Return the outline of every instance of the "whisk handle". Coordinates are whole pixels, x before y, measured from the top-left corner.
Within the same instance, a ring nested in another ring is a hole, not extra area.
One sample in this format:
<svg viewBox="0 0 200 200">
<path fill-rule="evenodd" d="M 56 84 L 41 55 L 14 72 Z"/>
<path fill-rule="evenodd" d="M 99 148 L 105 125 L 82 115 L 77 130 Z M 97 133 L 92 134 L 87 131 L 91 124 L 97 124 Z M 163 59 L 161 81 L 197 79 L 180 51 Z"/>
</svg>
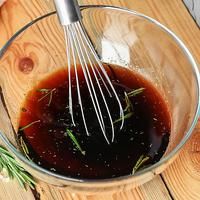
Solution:
<svg viewBox="0 0 200 200">
<path fill-rule="evenodd" d="M 82 18 L 81 15 L 80 9 L 78 4 L 77 0 L 54 0 L 54 1 L 56 8 L 59 19 L 61 24 L 64 25 L 68 25 L 78 21 Z"/>
</svg>

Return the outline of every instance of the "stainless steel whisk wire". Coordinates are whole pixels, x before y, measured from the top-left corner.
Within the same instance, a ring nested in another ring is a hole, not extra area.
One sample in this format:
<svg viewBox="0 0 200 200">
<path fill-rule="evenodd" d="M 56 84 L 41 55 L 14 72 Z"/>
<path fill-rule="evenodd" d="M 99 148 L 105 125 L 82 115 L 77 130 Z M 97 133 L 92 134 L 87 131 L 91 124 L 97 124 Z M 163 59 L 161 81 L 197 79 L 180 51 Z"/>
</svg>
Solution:
<svg viewBox="0 0 200 200">
<path fill-rule="evenodd" d="M 74 118 L 73 109 L 72 86 L 71 67 L 74 66 L 76 84 L 78 99 L 78 103 L 79 103 L 84 126 L 87 135 L 90 136 L 83 107 L 81 93 L 79 78 L 78 73 L 77 58 L 80 62 L 81 68 L 83 72 L 86 83 L 95 112 L 102 132 L 105 139 L 108 144 L 111 144 L 106 133 L 106 129 L 104 119 L 94 85 L 91 74 L 93 75 L 105 107 L 109 119 L 112 132 L 111 143 L 114 141 L 115 135 L 115 130 L 113 121 L 112 116 L 99 80 L 100 79 L 109 95 L 109 97 L 115 97 L 119 106 L 119 117 L 122 119 L 120 129 L 122 129 L 124 122 L 124 112 L 119 98 L 112 83 L 93 46 L 91 42 L 83 24 L 81 20 L 81 15 L 80 10 L 78 4 L 76 0 L 54 0 L 59 18 L 62 25 L 64 29 L 65 40 L 66 44 L 66 52 L 68 69 L 69 103 L 69 111 L 73 125 L 76 126 Z M 91 72 L 90 72 L 89 67 L 90 65 Z"/>
</svg>

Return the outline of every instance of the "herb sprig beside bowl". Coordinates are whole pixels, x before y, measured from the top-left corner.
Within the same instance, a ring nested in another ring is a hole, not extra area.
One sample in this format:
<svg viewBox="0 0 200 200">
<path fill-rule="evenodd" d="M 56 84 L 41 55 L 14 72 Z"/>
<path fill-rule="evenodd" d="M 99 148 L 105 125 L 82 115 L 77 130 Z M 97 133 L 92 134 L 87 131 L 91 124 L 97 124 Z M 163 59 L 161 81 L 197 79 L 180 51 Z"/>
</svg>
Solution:
<svg viewBox="0 0 200 200">
<path fill-rule="evenodd" d="M 36 183 L 31 174 L 30 174 L 21 166 L 20 165 L 11 154 L 8 150 L 1 146 L 0 147 L 0 172 L 4 171 L 5 169 L 8 175 L 9 179 L 16 179 L 20 185 L 22 187 L 26 189 L 27 185 L 28 186 L 33 189 L 35 188 L 35 185 Z"/>
</svg>

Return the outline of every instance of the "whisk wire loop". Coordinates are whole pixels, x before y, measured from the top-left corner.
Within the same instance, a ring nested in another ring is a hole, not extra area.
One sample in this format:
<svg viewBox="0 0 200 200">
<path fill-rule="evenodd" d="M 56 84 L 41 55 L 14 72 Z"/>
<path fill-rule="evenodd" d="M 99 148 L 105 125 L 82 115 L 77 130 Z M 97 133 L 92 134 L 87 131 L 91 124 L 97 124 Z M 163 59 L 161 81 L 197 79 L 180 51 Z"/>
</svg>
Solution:
<svg viewBox="0 0 200 200">
<path fill-rule="evenodd" d="M 88 67 L 86 62 L 84 53 L 81 47 L 80 46 L 80 41 L 77 37 L 77 34 L 75 30 L 74 29 L 73 31 L 74 27 L 72 27 L 72 35 L 76 51 L 77 55 L 81 65 L 83 73 L 84 73 L 84 77 L 88 88 L 91 99 L 96 113 L 100 126 L 103 133 L 105 132 L 105 126 L 103 120 L 103 118 L 98 101 L 94 87 L 93 82 L 92 84 L 92 79 L 89 72 Z M 80 107 L 83 107 L 81 102 Z"/>
<path fill-rule="evenodd" d="M 83 21 L 79 21 L 79 26 L 80 26 L 79 30 L 81 31 L 82 38 L 83 36 L 85 40 L 88 47 L 90 51 L 93 55 L 94 59 L 96 60 L 98 65 L 102 72 L 112 91 L 118 103 L 120 112 L 120 118 L 122 119 L 121 122 L 121 126 L 120 128 L 121 130 L 124 124 L 124 113 L 121 102 L 112 83 L 107 73 L 98 56 L 92 44 L 86 31 L 82 22 Z"/>
<path fill-rule="evenodd" d="M 73 40 L 71 33 L 72 31 L 70 30 L 71 26 L 70 28 L 71 25 L 68 25 L 68 30 L 67 28 L 68 32 L 67 31 L 68 35 L 67 37 L 69 37 L 70 44 L 72 55 L 73 61 L 74 71 L 75 69 L 76 84 L 78 97 L 78 101 L 80 106 L 81 113 L 84 125 L 86 132 L 86 134 L 89 136 L 90 135 L 88 129 L 86 122 L 82 104 L 81 94 L 80 91 L 80 87 L 78 73 L 76 60 L 76 56 L 74 47 Z M 69 108 L 72 110 L 73 110 L 73 108 Z M 71 72 L 72 71 L 68 72 L 71 73 Z M 71 106 L 73 107 L 72 104 Z M 71 97 L 72 99 L 72 96 Z"/>
<path fill-rule="evenodd" d="M 107 143 L 109 144 L 113 142 L 115 137 L 115 129 L 112 116 L 105 95 L 105 91 L 103 91 L 102 87 L 105 87 L 106 91 L 111 99 L 114 97 L 119 106 L 119 115 L 121 119 L 121 123 L 120 130 L 123 126 L 124 122 L 124 114 L 122 106 L 120 100 L 110 79 L 96 52 L 93 47 L 81 21 L 79 21 L 74 23 L 64 26 L 64 31 L 66 44 L 66 48 L 68 69 L 69 95 L 69 112 L 71 116 L 73 126 L 77 125 L 76 124 L 74 119 L 73 108 L 73 102 L 72 91 L 73 87 L 72 80 L 72 66 L 74 67 L 75 77 L 77 92 L 78 100 L 85 129 L 88 136 L 90 135 L 88 128 L 86 117 L 84 113 L 84 107 L 82 101 L 79 76 L 78 73 L 78 68 L 77 61 L 79 61 L 84 77 L 93 106 L 101 131 Z M 103 106 L 108 117 L 111 131 L 111 140 L 109 139 L 110 137 L 107 132 L 105 124 L 108 124 L 106 116 L 105 119 L 102 112 L 102 108 Z M 103 105 L 98 103 L 103 99 Z M 97 96 L 98 90 L 101 95 Z M 97 87 L 94 86 L 96 83 Z"/>
<path fill-rule="evenodd" d="M 65 29 L 64 27 L 64 33 L 66 44 L 66 52 L 67 56 L 68 60 L 67 58 L 68 63 L 67 61 L 68 69 L 68 84 L 69 84 L 68 88 L 69 92 L 68 91 L 69 95 L 69 112 L 71 116 L 72 124 L 75 126 L 74 118 L 73 113 L 73 109 L 72 104 L 73 106 L 72 93 L 71 77 L 71 63 L 70 48 L 71 46 L 69 38 L 69 33 L 67 32 L 69 32 L 68 28 L 69 30 L 68 25 Z M 67 36 L 68 34 L 68 38 Z"/>
<path fill-rule="evenodd" d="M 114 128 L 112 116 L 111 116 L 109 108 L 107 103 L 103 92 L 98 78 L 96 72 L 95 72 L 93 64 L 91 60 L 91 56 L 89 56 L 89 54 L 85 46 L 79 28 L 80 30 L 80 24 L 76 24 L 75 26 L 78 34 L 79 34 L 79 38 L 82 44 L 83 48 L 85 52 L 85 54 L 90 65 L 92 72 L 94 76 L 100 92 L 108 115 L 110 121 L 112 133 L 112 143 L 114 140 Z M 96 102 L 98 106 L 99 116 L 100 114 L 104 127 L 105 127 L 104 123 L 105 124 L 98 101 L 94 87 L 91 77 L 88 67 L 88 64 L 85 62 L 86 67 L 88 75 L 89 75 L 91 81 L 91 85 L 93 89 L 93 91 L 95 98 Z M 104 129 L 105 132 L 103 133 L 105 138 L 106 138 L 107 141 L 106 132 L 106 130 Z M 107 142 L 109 143 L 108 140 Z"/>
</svg>

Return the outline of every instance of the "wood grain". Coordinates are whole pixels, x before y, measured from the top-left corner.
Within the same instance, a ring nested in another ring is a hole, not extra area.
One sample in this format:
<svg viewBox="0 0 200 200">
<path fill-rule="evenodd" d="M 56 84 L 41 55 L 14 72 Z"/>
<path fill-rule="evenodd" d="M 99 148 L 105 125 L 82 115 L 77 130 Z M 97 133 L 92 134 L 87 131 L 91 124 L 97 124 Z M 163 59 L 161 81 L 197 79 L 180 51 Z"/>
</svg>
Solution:
<svg viewBox="0 0 200 200">
<path fill-rule="evenodd" d="M 35 199 L 33 195 L 31 190 L 27 190 L 27 191 L 20 187 L 18 183 L 15 181 L 11 181 L 6 183 L 1 181 L 0 182 L 0 199 L 3 200 L 33 200 Z"/>
<path fill-rule="evenodd" d="M 113 194 L 87 196 L 72 194 L 48 185 L 44 183 L 39 183 L 37 186 L 37 191 L 39 192 L 41 200 L 49 200 L 53 199 L 64 200 L 114 200 L 137 199 L 172 199 L 171 196 L 175 199 L 192 199 L 196 200 L 200 199 L 200 152 L 199 147 L 200 136 L 199 126 L 195 129 L 195 133 L 186 146 L 177 160 L 163 173 L 162 178 L 159 176 L 153 180 L 134 190 Z M 155 18 L 165 25 L 172 29 L 187 45 L 199 63 L 200 63 L 199 47 L 200 45 L 200 31 L 184 6 L 181 0 L 133 0 L 129 1 L 115 0 L 81 0 L 81 4 L 106 4 L 125 7 L 136 10 Z M 32 19 L 36 18 L 36 17 L 48 12 L 53 9 L 52 2 L 41 0 L 28 1 L 22 0 L 9 0 L 0 10 L 0 31 L 1 35 L 0 40 L 0 47 L 20 28 Z M 8 184 L 2 183 L 0 185 L 0 199 L 14 199 L 19 200 L 24 199 L 33 200 L 33 195 L 30 191 L 26 192 L 20 189 L 15 181 Z"/>
<path fill-rule="evenodd" d="M 89 195 L 82 195 L 73 193 L 69 193 L 63 190 L 60 190 L 54 187 L 48 185 L 44 183 L 40 183 L 38 188 L 37 189 L 37 190 L 40 194 L 41 199 L 44 200 L 51 200 L 55 199 L 64 200 L 126 200 L 128 199 L 133 200 L 131 199 L 142 200 L 140 199 L 151 200 L 151 199 L 158 200 L 163 199 L 170 200 L 171 198 L 169 194 L 167 189 L 166 189 L 164 184 L 161 179 L 159 175 L 158 177 L 134 190 L 130 190 L 125 192 L 117 192 L 113 194 L 109 194 Z"/>
<path fill-rule="evenodd" d="M 189 199 L 200 199 L 200 192 L 199 194 L 200 188 L 200 122 L 199 122 L 190 141 L 185 145 L 184 149 L 179 156 L 175 162 L 164 171 L 162 175 L 164 179 L 167 186 L 171 192 L 172 196 L 176 199 L 188 200 Z"/>
</svg>

